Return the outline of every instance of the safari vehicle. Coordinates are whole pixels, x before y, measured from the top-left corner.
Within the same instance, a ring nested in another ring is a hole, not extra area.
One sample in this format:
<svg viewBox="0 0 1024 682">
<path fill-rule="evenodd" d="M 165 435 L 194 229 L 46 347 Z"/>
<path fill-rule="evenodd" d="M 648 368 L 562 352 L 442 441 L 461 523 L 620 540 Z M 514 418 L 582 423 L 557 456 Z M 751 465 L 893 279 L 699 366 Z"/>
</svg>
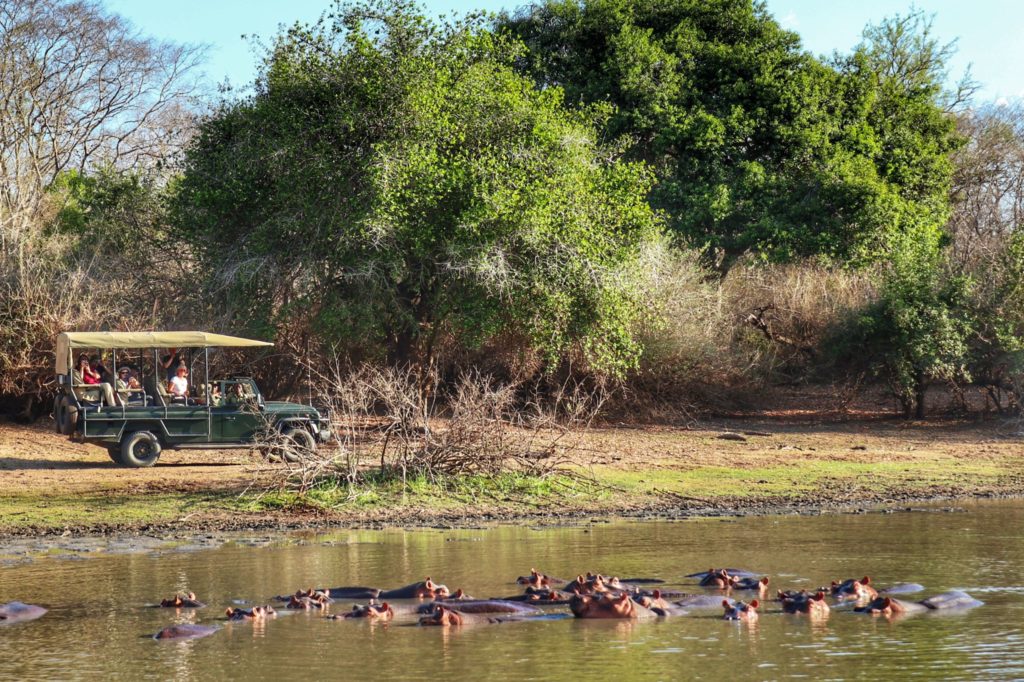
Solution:
<svg viewBox="0 0 1024 682">
<path fill-rule="evenodd" d="M 251 377 L 237 376 L 209 379 L 211 349 L 269 347 L 267 342 L 203 332 L 69 332 L 58 334 L 56 349 L 57 391 L 53 407 L 57 431 L 76 440 L 104 445 L 113 461 L 129 468 L 154 466 L 163 449 L 193 448 L 198 449 L 257 447 L 291 460 L 300 459 L 331 438 L 328 417 L 309 405 L 265 400 Z M 75 355 L 84 351 L 112 351 L 112 377 L 118 377 L 118 356 L 138 361 L 132 367 L 142 375 L 135 388 L 112 386 L 116 404 L 107 404 L 102 385 L 75 382 Z M 165 368 L 158 350 L 164 349 L 188 349 L 192 360 L 191 370 L 202 368 L 202 380 L 189 383 L 198 390 L 189 399 L 173 398 L 166 392 Z"/>
</svg>

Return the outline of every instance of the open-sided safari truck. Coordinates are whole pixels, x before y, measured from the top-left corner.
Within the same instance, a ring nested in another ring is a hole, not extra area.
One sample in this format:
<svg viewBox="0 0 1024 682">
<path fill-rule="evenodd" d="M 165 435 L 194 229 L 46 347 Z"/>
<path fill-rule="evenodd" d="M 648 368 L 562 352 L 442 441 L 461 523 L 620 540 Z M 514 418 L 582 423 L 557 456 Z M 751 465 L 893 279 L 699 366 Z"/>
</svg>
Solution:
<svg viewBox="0 0 1024 682">
<path fill-rule="evenodd" d="M 294 403 L 265 401 L 254 381 L 248 377 L 231 375 L 210 380 L 211 349 L 267 347 L 272 343 L 204 332 L 69 332 L 58 335 L 56 349 L 57 392 L 53 408 L 57 431 L 76 440 L 91 442 L 106 447 L 112 460 L 126 467 L 145 467 L 154 465 L 163 449 L 188 448 L 202 449 L 265 446 L 290 460 L 315 451 L 318 444 L 331 438 L 328 418 L 314 407 Z M 202 370 L 200 380 L 190 381 L 190 394 L 186 399 L 168 394 L 167 365 L 175 355 L 167 349 L 188 349 L 192 365 L 185 370 L 194 376 L 196 367 Z M 109 389 L 100 384 L 83 382 L 75 360 L 86 351 L 110 352 Z M 118 357 L 122 360 L 121 374 L 129 378 L 126 382 L 119 381 Z"/>
</svg>

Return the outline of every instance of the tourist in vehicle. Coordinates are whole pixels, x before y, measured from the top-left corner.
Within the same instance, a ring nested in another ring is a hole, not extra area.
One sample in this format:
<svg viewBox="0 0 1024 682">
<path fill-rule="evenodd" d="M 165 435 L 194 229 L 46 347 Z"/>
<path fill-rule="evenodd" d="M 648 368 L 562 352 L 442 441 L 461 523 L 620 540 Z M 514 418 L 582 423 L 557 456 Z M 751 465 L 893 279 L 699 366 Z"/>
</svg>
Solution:
<svg viewBox="0 0 1024 682">
<path fill-rule="evenodd" d="M 123 366 L 118 369 L 118 377 L 116 381 L 116 391 L 119 403 L 123 405 L 141 399 L 142 394 L 141 385 L 129 366 Z"/>
<path fill-rule="evenodd" d="M 170 348 L 169 353 L 160 359 L 160 366 L 167 372 L 167 381 L 170 382 L 176 375 L 178 366 L 186 363 L 183 354 L 179 353 L 176 348 Z"/>
<path fill-rule="evenodd" d="M 177 368 L 175 376 L 168 382 L 167 390 L 170 395 L 172 402 L 187 404 L 189 392 L 188 387 L 188 371 L 186 366 L 182 362 Z"/>
<path fill-rule="evenodd" d="M 72 373 L 73 383 L 78 386 L 95 387 L 89 388 L 82 392 L 82 396 L 87 400 L 94 400 L 110 406 L 115 404 L 114 394 L 110 383 L 102 381 L 102 375 L 96 368 L 87 355 L 83 353 L 79 358 L 78 367 Z M 94 364 L 99 365 L 97 356 Z"/>
<path fill-rule="evenodd" d="M 224 397 L 221 391 L 220 384 L 214 383 L 210 391 L 209 398 L 209 405 L 212 407 L 221 407 L 224 403 Z"/>
</svg>

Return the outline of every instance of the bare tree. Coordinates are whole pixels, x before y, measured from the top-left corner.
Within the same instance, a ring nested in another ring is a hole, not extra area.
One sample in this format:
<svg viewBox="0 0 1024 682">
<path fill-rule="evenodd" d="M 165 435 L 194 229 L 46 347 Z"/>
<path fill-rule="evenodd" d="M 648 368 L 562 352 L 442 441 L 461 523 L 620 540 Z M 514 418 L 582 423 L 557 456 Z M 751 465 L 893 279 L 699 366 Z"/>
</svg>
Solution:
<svg viewBox="0 0 1024 682">
<path fill-rule="evenodd" d="M 953 186 L 954 212 L 949 224 L 955 262 L 960 268 L 973 269 L 1002 249 L 1012 232 L 1024 225 L 1024 107 L 1019 103 L 1002 106 L 989 106 L 964 112 L 958 119 L 958 126 L 969 142 L 957 154 Z"/>
<path fill-rule="evenodd" d="M 179 118 L 188 99 L 198 87 L 192 75 L 202 54 L 199 47 L 165 43 L 140 36 L 124 18 L 106 13 L 99 3 L 88 0 L 5 0 L 0 3 L 0 178 L 0 254 L 25 249 L 23 236 L 39 215 L 47 187 L 61 171 L 84 170 L 99 163 L 121 166 L 155 162 L 171 152 L 167 127 Z M 18 254 L 19 269 L 24 255 Z"/>
</svg>

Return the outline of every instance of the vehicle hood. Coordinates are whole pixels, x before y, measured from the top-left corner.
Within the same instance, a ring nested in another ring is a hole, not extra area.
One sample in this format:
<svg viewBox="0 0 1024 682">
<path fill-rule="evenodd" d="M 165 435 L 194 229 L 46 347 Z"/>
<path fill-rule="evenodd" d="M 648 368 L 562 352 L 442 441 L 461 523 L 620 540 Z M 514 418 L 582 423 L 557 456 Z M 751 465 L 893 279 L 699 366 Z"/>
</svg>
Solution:
<svg viewBox="0 0 1024 682">
<path fill-rule="evenodd" d="M 320 417 L 319 412 L 314 408 L 307 405 L 283 401 L 264 401 L 265 412 L 270 413 L 295 415 L 299 416 Z"/>
</svg>

